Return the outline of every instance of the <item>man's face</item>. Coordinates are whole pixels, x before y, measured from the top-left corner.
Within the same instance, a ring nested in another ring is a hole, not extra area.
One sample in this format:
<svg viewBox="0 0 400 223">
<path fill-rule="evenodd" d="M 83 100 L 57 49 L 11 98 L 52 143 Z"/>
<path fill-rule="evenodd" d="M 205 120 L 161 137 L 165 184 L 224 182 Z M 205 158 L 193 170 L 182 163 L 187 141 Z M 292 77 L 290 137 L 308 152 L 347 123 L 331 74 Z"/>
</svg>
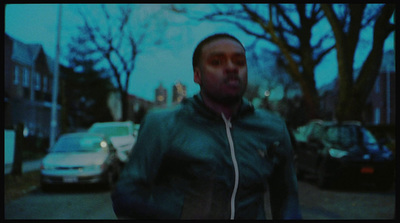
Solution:
<svg viewBox="0 0 400 223">
<path fill-rule="evenodd" d="M 240 101 L 247 87 L 247 65 L 244 48 L 237 42 L 228 38 L 224 38 L 222 39 L 218 39 L 208 44 L 203 47 L 199 66 L 194 69 L 194 81 L 200 85 L 202 93 L 207 97 L 219 103 L 226 104 L 236 103 L 236 102 Z"/>
</svg>

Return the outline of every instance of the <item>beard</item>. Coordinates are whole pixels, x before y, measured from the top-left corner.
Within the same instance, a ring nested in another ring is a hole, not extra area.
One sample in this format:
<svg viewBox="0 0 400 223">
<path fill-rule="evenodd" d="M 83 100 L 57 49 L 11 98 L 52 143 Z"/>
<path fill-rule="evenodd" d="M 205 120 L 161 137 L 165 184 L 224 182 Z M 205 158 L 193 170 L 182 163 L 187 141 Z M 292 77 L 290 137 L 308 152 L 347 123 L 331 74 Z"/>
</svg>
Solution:
<svg viewBox="0 0 400 223">
<path fill-rule="evenodd" d="M 234 93 L 229 93 L 217 91 L 210 91 L 206 88 L 202 86 L 199 87 L 201 87 L 201 91 L 206 97 L 219 104 L 226 106 L 234 105 L 241 102 L 243 96 L 245 91 L 246 91 L 246 85 L 243 85 L 243 87 L 241 82 L 240 90 L 238 92 Z"/>
</svg>

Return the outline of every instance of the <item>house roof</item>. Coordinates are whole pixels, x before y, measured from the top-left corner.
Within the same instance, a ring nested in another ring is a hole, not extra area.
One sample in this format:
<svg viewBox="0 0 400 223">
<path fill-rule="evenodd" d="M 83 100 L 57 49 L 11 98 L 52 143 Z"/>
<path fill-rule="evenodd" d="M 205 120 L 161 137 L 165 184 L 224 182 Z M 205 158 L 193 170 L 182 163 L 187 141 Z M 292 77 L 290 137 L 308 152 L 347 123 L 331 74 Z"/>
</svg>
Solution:
<svg viewBox="0 0 400 223">
<path fill-rule="evenodd" d="M 13 45 L 12 50 L 12 60 L 19 63 L 29 66 L 34 66 L 37 57 L 42 49 L 42 46 L 39 44 L 26 44 L 20 41 L 15 39 L 8 35 L 8 36 L 12 41 Z"/>
<path fill-rule="evenodd" d="M 50 72 L 51 75 L 54 74 L 55 68 L 55 62 L 54 58 L 51 57 L 46 54 L 45 53 L 41 44 L 27 44 L 20 41 L 12 37 L 6 33 L 5 34 L 6 38 L 10 38 L 12 45 L 11 59 L 16 62 L 30 67 L 34 67 L 38 65 L 39 64 L 34 64 L 38 61 L 37 60 L 40 55 L 44 56 L 44 61 L 43 61 L 47 67 L 46 69 Z M 64 66 L 60 64 L 61 67 L 65 67 Z"/>
</svg>

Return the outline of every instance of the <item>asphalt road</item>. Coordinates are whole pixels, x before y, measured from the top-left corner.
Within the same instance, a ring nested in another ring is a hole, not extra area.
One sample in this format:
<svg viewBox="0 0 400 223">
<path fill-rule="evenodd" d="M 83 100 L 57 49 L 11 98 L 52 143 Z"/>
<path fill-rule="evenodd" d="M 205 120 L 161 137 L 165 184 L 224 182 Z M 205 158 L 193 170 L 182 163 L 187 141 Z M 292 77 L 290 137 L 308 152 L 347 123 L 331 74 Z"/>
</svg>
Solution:
<svg viewBox="0 0 400 223">
<path fill-rule="evenodd" d="M 111 220 L 116 218 L 111 205 L 110 192 L 104 189 L 89 187 L 62 187 L 57 190 L 45 193 L 38 189 L 23 197 L 11 202 L 4 207 L 5 219 L 106 219 Z M 322 190 L 316 187 L 311 179 L 303 181 L 299 181 L 299 196 L 303 219 L 393 219 L 395 211 L 395 193 L 394 188 L 388 192 L 383 192 L 368 188 L 342 188 L 326 190 Z"/>
</svg>

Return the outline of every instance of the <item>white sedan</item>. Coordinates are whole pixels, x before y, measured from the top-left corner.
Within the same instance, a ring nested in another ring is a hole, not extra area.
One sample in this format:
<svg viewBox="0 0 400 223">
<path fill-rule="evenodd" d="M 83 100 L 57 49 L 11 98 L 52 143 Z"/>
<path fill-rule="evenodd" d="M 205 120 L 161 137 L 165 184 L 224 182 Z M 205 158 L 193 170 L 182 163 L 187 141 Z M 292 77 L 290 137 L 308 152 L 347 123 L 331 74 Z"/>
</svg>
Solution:
<svg viewBox="0 0 400 223">
<path fill-rule="evenodd" d="M 61 136 L 52 148 L 50 148 L 49 153 L 43 158 L 41 168 L 41 185 L 44 190 L 49 189 L 50 185 L 61 184 L 86 184 L 99 183 L 111 188 L 118 177 L 119 171 L 119 162 L 116 154 L 116 150 L 110 141 L 104 135 L 88 133 L 69 133 Z"/>
</svg>

